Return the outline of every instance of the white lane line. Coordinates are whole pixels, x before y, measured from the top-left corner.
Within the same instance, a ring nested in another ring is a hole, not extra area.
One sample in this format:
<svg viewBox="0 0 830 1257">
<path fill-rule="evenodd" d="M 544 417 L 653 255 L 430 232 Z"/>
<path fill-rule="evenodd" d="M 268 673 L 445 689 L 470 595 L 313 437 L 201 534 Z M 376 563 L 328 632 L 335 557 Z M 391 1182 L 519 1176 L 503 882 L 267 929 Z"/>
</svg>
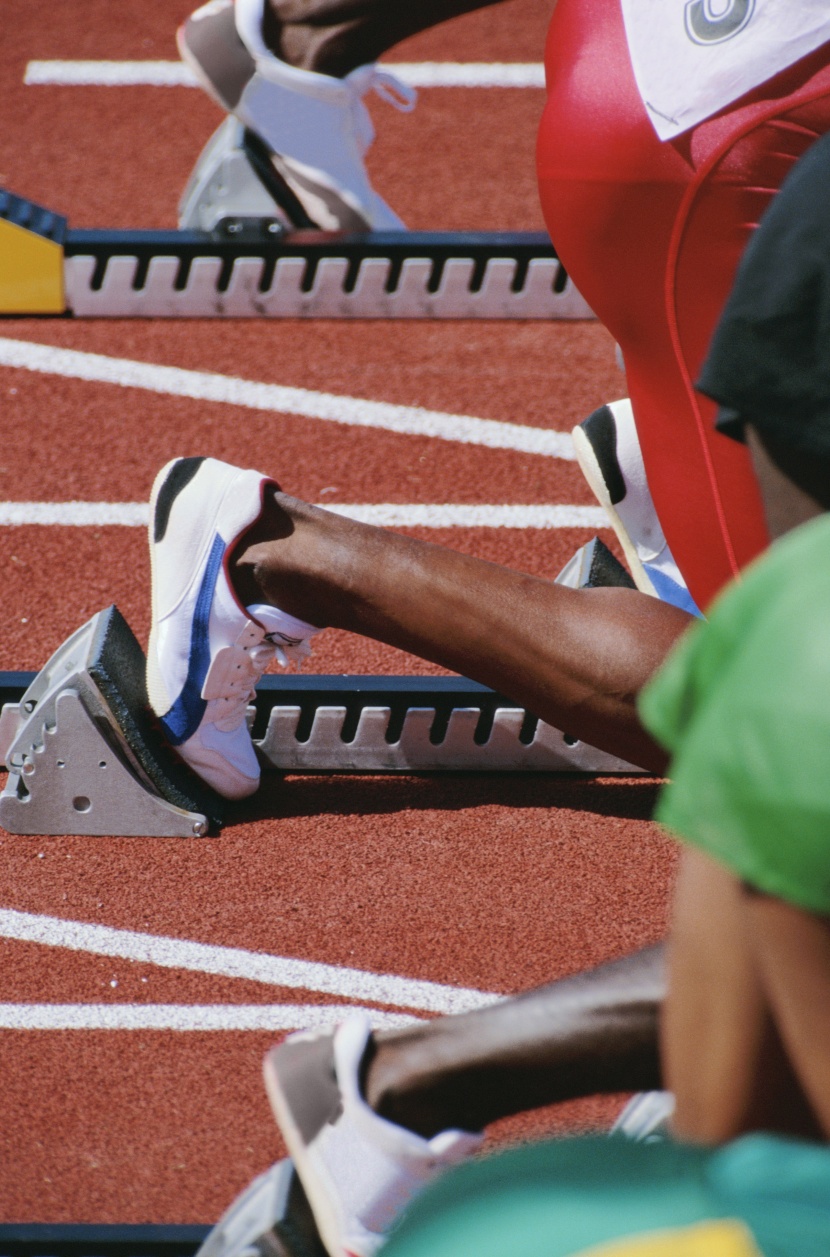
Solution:
<svg viewBox="0 0 830 1257">
<path fill-rule="evenodd" d="M 390 62 L 380 64 L 386 69 L 411 86 L 418 88 L 448 87 L 457 88 L 545 88 L 545 72 L 543 63 L 430 62 L 414 63 Z"/>
<path fill-rule="evenodd" d="M 194 74 L 179 61 L 128 61 L 32 60 L 27 65 L 23 81 L 29 85 L 95 86 L 136 86 L 199 87 Z M 431 62 L 416 63 L 381 63 L 383 67 L 411 86 L 418 88 L 452 87 L 457 88 L 545 88 L 544 67 L 542 63 Z"/>
<path fill-rule="evenodd" d="M 337 996 L 435 1012 L 461 1012 L 495 1003 L 500 997 L 495 994 L 426 981 L 215 945 L 50 917 L 0 908 L 0 937 L 150 964 L 260 982 L 271 985 L 312 990 Z"/>
<path fill-rule="evenodd" d="M 605 528 L 610 525 L 602 507 L 546 504 L 514 505 L 422 504 L 402 504 L 330 505 L 325 509 L 363 522 L 386 527 L 539 529 L 556 529 L 574 527 Z"/>
<path fill-rule="evenodd" d="M 189 68 L 179 61 L 149 60 L 132 61 L 98 60 L 56 60 L 33 60 L 28 62 L 24 74 L 24 84 L 29 85 L 90 86 L 108 86 L 121 87 L 141 85 L 159 87 L 198 87 L 199 82 Z"/>
<path fill-rule="evenodd" d="M 333 513 L 363 522 L 384 527 L 525 529 L 606 528 L 609 522 L 602 508 L 590 506 L 534 504 L 530 505 L 406 504 L 330 504 L 321 504 Z M 79 527 L 110 526 L 145 527 L 148 521 L 148 506 L 143 503 L 72 502 L 0 502 L 0 526 L 27 526 L 34 525 Z"/>
<path fill-rule="evenodd" d="M 0 1030 L 51 1031 L 76 1030 L 164 1030 L 182 1032 L 227 1031 L 278 1031 L 298 1029 L 331 1029 L 350 1014 L 361 1012 L 369 1016 L 374 1028 L 399 1028 L 419 1021 L 417 1017 L 350 1005 L 232 1005 L 38 1004 L 0 1003 Z"/>
<path fill-rule="evenodd" d="M 463 443 L 574 460 L 571 434 L 508 423 L 297 388 L 257 382 L 230 376 L 147 363 L 0 337 L 0 365 L 64 377 L 146 390 L 162 394 L 295 415 L 353 426 L 366 427 Z"/>
<path fill-rule="evenodd" d="M 147 527 L 149 511 L 147 503 L 117 503 L 72 501 L 59 503 L 41 502 L 0 502 L 0 526 L 25 526 L 32 525 L 81 527 L 94 526 L 110 526 Z"/>
</svg>

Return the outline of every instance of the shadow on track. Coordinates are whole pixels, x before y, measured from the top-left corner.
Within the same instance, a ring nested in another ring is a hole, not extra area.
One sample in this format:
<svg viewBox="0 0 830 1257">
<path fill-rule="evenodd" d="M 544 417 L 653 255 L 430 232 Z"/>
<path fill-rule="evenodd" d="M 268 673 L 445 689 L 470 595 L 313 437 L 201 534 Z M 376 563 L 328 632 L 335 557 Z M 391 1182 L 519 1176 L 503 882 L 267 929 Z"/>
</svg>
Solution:
<svg viewBox="0 0 830 1257">
<path fill-rule="evenodd" d="M 228 811 L 228 824 L 315 815 L 360 816 L 396 814 L 408 811 L 456 811 L 492 805 L 547 811 L 551 809 L 576 811 L 629 820 L 649 820 L 653 811 L 659 782 L 652 778 L 591 778 L 551 775 L 458 773 L 428 776 L 374 777 L 350 775 L 286 777 L 266 775 L 256 796 Z"/>
</svg>

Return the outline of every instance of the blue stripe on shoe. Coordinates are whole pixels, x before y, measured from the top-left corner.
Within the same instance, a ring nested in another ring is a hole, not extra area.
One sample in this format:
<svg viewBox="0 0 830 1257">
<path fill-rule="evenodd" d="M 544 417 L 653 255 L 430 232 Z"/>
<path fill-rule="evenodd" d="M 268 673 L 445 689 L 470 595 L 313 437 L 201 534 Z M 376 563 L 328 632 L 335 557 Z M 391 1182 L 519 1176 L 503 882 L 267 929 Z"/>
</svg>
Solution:
<svg viewBox="0 0 830 1257">
<path fill-rule="evenodd" d="M 660 570 L 644 562 L 644 567 L 660 600 L 671 604 L 699 618 L 704 618 L 702 613 L 686 588 Z"/>
<path fill-rule="evenodd" d="M 226 546 L 221 536 L 217 534 L 213 542 L 197 598 L 192 623 L 187 675 L 181 693 L 161 722 L 167 737 L 174 746 L 180 745 L 193 735 L 199 727 L 207 706 L 202 691 L 210 664 L 209 625 L 210 612 Z"/>
</svg>

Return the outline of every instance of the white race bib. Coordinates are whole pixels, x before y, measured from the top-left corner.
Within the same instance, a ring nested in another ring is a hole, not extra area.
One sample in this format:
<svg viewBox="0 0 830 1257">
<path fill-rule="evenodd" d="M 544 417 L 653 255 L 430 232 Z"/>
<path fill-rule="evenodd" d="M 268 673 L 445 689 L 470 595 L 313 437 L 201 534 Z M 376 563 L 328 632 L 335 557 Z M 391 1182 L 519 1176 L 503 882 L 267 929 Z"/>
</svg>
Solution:
<svg viewBox="0 0 830 1257">
<path fill-rule="evenodd" d="M 830 0 L 621 0 L 628 44 L 638 89 L 661 141 L 679 135 L 830 40 Z"/>
</svg>

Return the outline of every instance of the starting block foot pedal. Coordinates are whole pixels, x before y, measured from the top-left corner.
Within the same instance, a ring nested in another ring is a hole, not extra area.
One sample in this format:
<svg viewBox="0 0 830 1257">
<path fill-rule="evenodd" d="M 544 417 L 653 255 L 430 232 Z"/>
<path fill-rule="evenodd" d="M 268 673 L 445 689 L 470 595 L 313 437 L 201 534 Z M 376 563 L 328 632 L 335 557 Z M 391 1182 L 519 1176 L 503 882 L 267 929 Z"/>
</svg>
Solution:
<svg viewBox="0 0 830 1257">
<path fill-rule="evenodd" d="M 291 1161 L 285 1158 L 257 1178 L 239 1195 L 207 1237 L 195 1257 L 326 1257 L 326 1251 L 319 1237 L 310 1207 Z"/>
<path fill-rule="evenodd" d="M 0 799 L 0 824 L 11 833 L 173 837 L 200 837 L 221 826 L 220 800 L 176 758 L 156 726 L 146 697 L 144 652 L 120 612 L 113 605 L 94 616 L 58 649 L 15 706 L 5 705 L 0 722 L 0 757 L 10 772 Z"/>
<path fill-rule="evenodd" d="M 595 537 L 575 553 L 556 578 L 555 583 L 576 589 L 618 587 L 636 589 L 636 584 L 627 570 L 599 538 Z"/>
<path fill-rule="evenodd" d="M 264 181 L 268 174 L 253 164 L 246 138 L 245 128 L 230 115 L 214 133 L 197 162 L 179 204 L 179 229 L 246 235 L 246 226 L 256 235 L 264 233 L 278 236 L 285 231 L 308 223 L 298 224 L 291 219 Z"/>
</svg>

